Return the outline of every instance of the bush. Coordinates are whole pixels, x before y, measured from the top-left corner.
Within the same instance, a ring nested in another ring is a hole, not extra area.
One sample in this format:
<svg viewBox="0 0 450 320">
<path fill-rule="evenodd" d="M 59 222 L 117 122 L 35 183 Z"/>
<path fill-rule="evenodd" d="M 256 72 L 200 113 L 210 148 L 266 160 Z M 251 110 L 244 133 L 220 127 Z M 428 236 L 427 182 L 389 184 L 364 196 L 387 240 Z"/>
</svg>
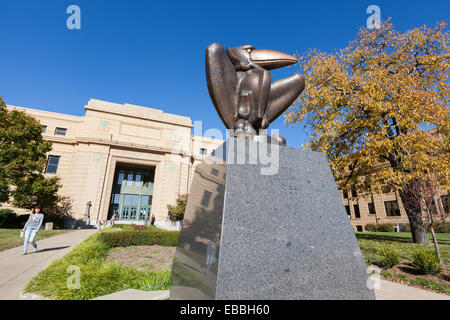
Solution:
<svg viewBox="0 0 450 320">
<path fill-rule="evenodd" d="M 9 209 L 0 209 L 0 228 L 7 228 L 18 229 L 23 228 L 29 218 L 29 214 L 17 215 L 13 210 Z M 43 228 L 47 222 L 53 222 L 55 229 L 64 229 L 64 223 L 65 217 L 54 215 L 48 214 L 44 214 L 44 220 L 42 226 Z"/>
<path fill-rule="evenodd" d="M 409 223 L 404 225 L 403 225 L 401 229 L 401 232 L 411 232 L 410 224 Z"/>
<path fill-rule="evenodd" d="M 437 223 L 434 227 L 435 232 L 438 233 L 450 233 L 450 222 L 440 222 L 442 223 Z"/>
<path fill-rule="evenodd" d="M 155 226 L 149 225 L 144 225 L 126 224 L 121 224 L 117 223 L 113 225 L 115 226 L 113 227 L 118 228 L 124 231 L 137 231 L 148 230 L 152 230 L 156 228 Z"/>
<path fill-rule="evenodd" d="M 150 245 L 172 246 L 176 246 L 178 242 L 179 235 L 179 231 L 168 231 L 155 228 L 150 230 L 136 231 L 127 230 L 112 232 L 105 232 L 99 235 L 98 240 L 103 243 L 109 247 L 125 247 L 129 246 Z"/>
<path fill-rule="evenodd" d="M 434 226 L 434 231 L 437 233 L 450 233 L 450 222 L 439 222 L 441 223 L 436 223 Z M 408 224 L 406 224 L 402 226 L 402 232 L 411 232 L 410 225 Z M 426 225 L 427 230 L 430 231 L 428 226 Z"/>
<path fill-rule="evenodd" d="M 66 217 L 52 214 L 45 214 L 44 212 L 44 220 L 42 226 L 43 228 L 45 225 L 45 223 L 50 222 L 54 223 L 53 224 L 53 228 L 56 229 L 64 229 L 64 226 Z"/>
<path fill-rule="evenodd" d="M 184 214 L 185 212 L 188 199 L 188 195 L 186 193 L 185 195 L 181 195 L 177 198 L 175 206 L 169 205 L 167 205 L 168 210 L 169 212 L 169 216 L 173 219 L 177 221 L 185 219 L 184 218 Z"/>
<path fill-rule="evenodd" d="M 370 223 L 365 226 L 367 232 L 394 232 L 394 224 L 392 223 L 380 223 L 378 224 Z"/>
<path fill-rule="evenodd" d="M 424 274 L 428 274 L 433 275 L 441 273 L 441 266 L 438 258 L 435 252 L 426 248 L 421 248 L 413 253 L 413 265 Z"/>
<path fill-rule="evenodd" d="M 391 268 L 396 265 L 400 262 L 400 253 L 397 249 L 392 246 L 383 246 L 377 250 L 377 252 L 381 257 L 380 264 L 382 267 Z"/>
<path fill-rule="evenodd" d="M 13 210 L 9 209 L 0 209 L 0 228 L 15 228 L 18 223 L 18 217 L 16 213 Z"/>
</svg>

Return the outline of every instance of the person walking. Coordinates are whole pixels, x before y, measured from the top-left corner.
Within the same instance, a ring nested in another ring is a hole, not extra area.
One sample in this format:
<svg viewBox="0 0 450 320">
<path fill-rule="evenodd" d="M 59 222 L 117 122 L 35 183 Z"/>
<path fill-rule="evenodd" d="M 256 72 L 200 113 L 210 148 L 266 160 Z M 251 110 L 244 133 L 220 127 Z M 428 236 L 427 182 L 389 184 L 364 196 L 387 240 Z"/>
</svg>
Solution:
<svg viewBox="0 0 450 320">
<path fill-rule="evenodd" d="M 26 255 L 28 248 L 28 244 L 30 241 L 34 248 L 34 252 L 37 252 L 37 244 L 34 240 L 37 233 L 38 233 L 43 222 L 44 216 L 39 205 L 36 205 L 33 210 L 28 219 L 21 233 L 24 234 L 24 246 L 22 255 Z"/>
<path fill-rule="evenodd" d="M 156 219 L 154 215 L 155 214 L 152 214 L 151 219 L 151 225 L 154 225 Z"/>
</svg>

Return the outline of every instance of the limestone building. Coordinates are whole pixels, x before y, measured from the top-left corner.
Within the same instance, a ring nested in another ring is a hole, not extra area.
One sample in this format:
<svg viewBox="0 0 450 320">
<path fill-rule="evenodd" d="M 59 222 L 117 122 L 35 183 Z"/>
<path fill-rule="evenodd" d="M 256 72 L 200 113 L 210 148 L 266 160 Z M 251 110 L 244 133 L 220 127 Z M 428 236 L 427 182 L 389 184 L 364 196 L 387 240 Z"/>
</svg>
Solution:
<svg viewBox="0 0 450 320">
<path fill-rule="evenodd" d="M 222 140 L 191 136 L 192 123 L 190 118 L 166 113 L 161 110 L 126 104 L 124 105 L 91 99 L 85 107 L 85 115 L 80 117 L 26 108 L 8 106 L 22 110 L 38 119 L 43 126 L 43 138 L 53 143 L 53 148 L 48 157 L 45 176 L 59 176 L 63 185 L 59 193 L 72 199 L 73 217 L 81 220 L 88 209 L 91 223 L 96 224 L 100 221 L 109 219 L 116 212 L 122 222 L 144 223 L 153 213 L 158 221 L 166 221 L 168 212 L 167 205 L 174 204 L 178 195 L 188 193 L 195 166 L 214 149 L 221 144 Z"/>
</svg>

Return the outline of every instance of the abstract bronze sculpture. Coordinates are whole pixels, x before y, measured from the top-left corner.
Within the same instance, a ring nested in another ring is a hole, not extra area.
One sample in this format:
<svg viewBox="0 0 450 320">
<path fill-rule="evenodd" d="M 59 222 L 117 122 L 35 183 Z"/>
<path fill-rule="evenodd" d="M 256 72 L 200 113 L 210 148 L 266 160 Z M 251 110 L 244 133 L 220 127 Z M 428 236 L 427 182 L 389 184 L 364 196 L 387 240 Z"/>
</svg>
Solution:
<svg viewBox="0 0 450 320">
<path fill-rule="evenodd" d="M 208 89 L 215 108 L 227 128 L 234 130 L 234 137 L 252 140 L 255 135 L 266 135 L 265 129 L 290 106 L 306 87 L 304 77 L 298 74 L 271 83 L 271 77 L 270 70 L 297 63 L 296 57 L 281 52 L 270 50 L 259 50 L 250 45 L 228 48 L 226 52 L 222 45 L 215 43 L 206 48 L 206 70 Z M 286 140 L 277 134 L 267 138 L 270 142 L 285 145 Z"/>
</svg>

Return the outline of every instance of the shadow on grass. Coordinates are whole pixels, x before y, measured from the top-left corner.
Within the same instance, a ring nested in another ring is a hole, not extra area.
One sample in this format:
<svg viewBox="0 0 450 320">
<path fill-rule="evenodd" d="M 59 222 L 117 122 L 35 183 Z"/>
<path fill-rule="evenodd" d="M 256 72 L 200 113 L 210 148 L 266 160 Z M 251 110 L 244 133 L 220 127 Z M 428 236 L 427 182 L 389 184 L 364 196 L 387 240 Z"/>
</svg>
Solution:
<svg viewBox="0 0 450 320">
<path fill-rule="evenodd" d="M 408 238 L 406 238 L 396 237 L 388 235 L 370 234 L 363 234 L 359 233 L 361 234 L 356 234 L 356 237 L 359 239 L 375 240 L 394 241 L 408 243 L 412 243 L 412 239 Z"/>
</svg>

